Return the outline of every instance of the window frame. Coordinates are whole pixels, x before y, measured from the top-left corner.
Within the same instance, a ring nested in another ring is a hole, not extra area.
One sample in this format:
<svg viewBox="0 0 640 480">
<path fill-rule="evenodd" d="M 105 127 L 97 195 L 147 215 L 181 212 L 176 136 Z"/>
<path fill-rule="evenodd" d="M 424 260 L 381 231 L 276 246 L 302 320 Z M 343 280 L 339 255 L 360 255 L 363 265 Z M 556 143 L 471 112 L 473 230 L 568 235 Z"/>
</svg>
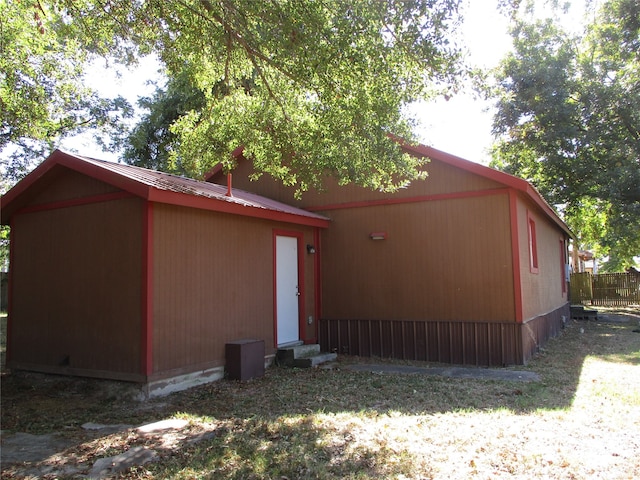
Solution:
<svg viewBox="0 0 640 480">
<path fill-rule="evenodd" d="M 529 260 L 530 272 L 535 274 L 539 274 L 539 260 L 537 240 L 536 223 L 535 219 L 528 210 L 527 213 L 527 224 L 528 238 L 529 256 Z"/>
</svg>

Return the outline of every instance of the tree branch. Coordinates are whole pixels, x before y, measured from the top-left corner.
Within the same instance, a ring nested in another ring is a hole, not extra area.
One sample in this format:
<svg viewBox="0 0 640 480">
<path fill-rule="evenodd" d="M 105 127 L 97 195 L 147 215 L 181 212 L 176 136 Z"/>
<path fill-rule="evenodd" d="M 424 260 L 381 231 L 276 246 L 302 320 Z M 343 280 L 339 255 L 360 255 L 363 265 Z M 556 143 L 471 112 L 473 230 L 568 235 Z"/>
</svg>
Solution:
<svg viewBox="0 0 640 480">
<path fill-rule="evenodd" d="M 262 80 L 270 96 L 278 105 L 282 111 L 284 117 L 287 121 L 291 121 L 284 106 L 272 89 L 270 83 L 266 77 L 262 68 L 258 63 L 258 59 L 263 61 L 296 83 L 299 81 L 265 55 L 248 44 L 242 35 L 239 33 L 215 11 L 209 0 L 200 0 L 200 2 L 211 18 L 209 18 L 183 2 L 181 4 L 199 16 L 209 21 L 213 20 L 223 27 L 228 36 L 227 50 L 228 54 L 225 67 L 225 81 L 228 74 L 229 57 L 232 40 L 234 40 L 243 48 L 256 71 Z"/>
<path fill-rule="evenodd" d="M 228 22 L 223 19 L 219 14 L 215 12 L 213 7 L 208 0 L 200 0 L 200 2 L 211 17 L 207 17 L 197 10 L 181 1 L 181 4 L 202 18 L 208 21 L 214 20 L 218 24 L 223 27 L 228 34 L 244 49 L 247 54 L 262 61 L 296 83 L 300 83 L 302 81 L 289 72 L 281 65 L 277 63 L 257 49 L 250 45 L 242 35 Z"/>
</svg>

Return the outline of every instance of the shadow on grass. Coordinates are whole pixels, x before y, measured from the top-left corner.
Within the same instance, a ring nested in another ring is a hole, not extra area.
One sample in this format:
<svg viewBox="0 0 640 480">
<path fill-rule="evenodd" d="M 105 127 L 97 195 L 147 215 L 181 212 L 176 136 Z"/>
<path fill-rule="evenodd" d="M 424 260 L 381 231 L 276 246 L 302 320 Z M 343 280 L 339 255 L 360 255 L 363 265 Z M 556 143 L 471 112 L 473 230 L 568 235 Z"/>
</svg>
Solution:
<svg viewBox="0 0 640 480">
<path fill-rule="evenodd" d="M 387 478 L 410 473 L 411 463 L 406 452 L 382 445 L 351 445 L 352 436 L 349 429 L 339 430 L 322 425 L 309 407 L 293 408 L 293 401 L 300 391 L 289 390 L 301 381 L 321 381 L 321 377 L 303 379 L 305 371 L 273 369 L 263 378 L 244 383 L 224 381 L 143 403 L 127 401 L 119 395 L 127 395 L 127 388 L 116 383 L 24 373 L 3 378 L 3 429 L 38 434 L 58 432 L 70 447 L 59 453 L 66 461 L 62 464 L 52 466 L 50 457 L 43 457 L 15 465 L 3 462 L 1 478 L 22 478 L 23 473 L 38 477 L 43 473 L 65 476 L 65 469 L 76 458 L 90 458 L 73 474 L 87 474 L 96 458 L 116 454 L 141 444 L 159 453 L 160 461 L 143 467 L 135 467 L 128 473 L 135 475 L 152 472 L 152 478 L 214 478 L 236 479 L 257 478 Z M 196 424 L 201 423 L 216 424 L 212 434 L 203 441 L 191 442 L 189 437 L 177 444 L 140 437 L 134 430 L 98 437 L 79 428 L 85 422 L 140 425 L 169 417 L 186 417 Z M 321 375 L 331 375 L 329 371 L 315 371 Z"/>
<path fill-rule="evenodd" d="M 534 395 L 519 404 L 522 409 L 516 408 L 516 412 L 526 412 L 540 408 L 563 409 L 571 407 L 579 386 L 584 364 L 587 357 L 592 357 L 614 364 L 626 364 L 637 365 L 640 361 L 640 334 L 633 331 L 637 326 L 636 318 L 625 313 L 625 315 L 606 315 L 605 320 L 593 321 L 575 321 L 557 338 L 551 340 L 539 353 L 526 368 L 540 374 L 542 381 L 537 384 L 531 384 L 527 390 L 540 392 L 538 398 Z"/>
<path fill-rule="evenodd" d="M 272 416 L 279 416 L 287 414 L 302 415 L 312 412 L 334 413 L 367 411 L 381 413 L 392 411 L 410 415 L 443 413 L 455 411 L 507 409 L 516 413 L 527 413 L 541 409 L 565 409 L 570 407 L 578 387 L 585 357 L 592 356 L 615 363 L 639 364 L 640 360 L 640 334 L 632 332 L 634 325 L 629 323 L 593 322 L 574 322 L 558 337 L 550 341 L 527 366 L 513 369 L 534 371 L 541 377 L 539 382 L 512 382 L 476 379 L 450 378 L 417 374 L 388 374 L 372 372 L 358 372 L 342 369 L 339 365 L 331 370 L 318 369 L 302 370 L 272 369 L 266 377 L 245 383 L 225 382 L 208 385 L 174 397 L 173 401 L 176 408 L 202 415 L 210 415 L 212 406 L 216 416 L 246 417 L 257 414 Z M 341 363 L 370 361 L 366 359 L 342 357 Z"/>
<path fill-rule="evenodd" d="M 2 376 L 2 429 L 29 432 L 49 432 L 90 421 L 135 424 L 153 420 L 157 405 L 162 413 L 168 410 L 222 418 L 278 417 L 284 415 L 304 415 L 314 412 L 330 413 L 370 411 L 380 413 L 392 411 L 407 414 L 431 414 L 455 411 L 508 409 L 518 413 L 527 413 L 541 408 L 561 410 L 570 406 L 576 392 L 585 356 L 595 356 L 611 362 L 635 365 L 640 364 L 640 333 L 634 333 L 635 323 L 574 322 L 541 350 L 527 366 L 512 368 L 536 372 L 542 379 L 538 382 L 514 382 L 440 377 L 415 374 L 387 374 L 353 371 L 342 368 L 346 363 L 380 361 L 343 356 L 333 369 L 291 369 L 271 367 L 264 377 L 245 382 L 223 381 L 205 385 L 140 404 L 128 399 L 127 384 L 89 379 L 25 373 Z"/>
<path fill-rule="evenodd" d="M 217 424 L 216 434 L 210 439 L 166 453 L 159 464 L 149 467 L 156 477 L 202 476 L 203 472 L 217 478 L 367 478 L 410 474 L 410 452 L 382 444 L 359 444 L 358 448 L 351 447 L 350 428 L 338 429 L 323 425 L 321 419 L 345 414 L 365 420 L 387 415 L 431 415 L 452 412 L 487 412 L 503 410 L 524 414 L 540 410 L 569 409 L 574 399 L 586 357 L 591 356 L 613 363 L 640 365 L 640 333 L 634 333 L 636 322 L 572 322 L 558 338 L 551 340 L 527 366 L 518 368 L 536 372 L 542 380 L 528 383 L 439 377 L 416 374 L 403 375 L 353 371 L 342 368 L 346 363 L 370 360 L 344 357 L 333 369 L 298 369 L 270 368 L 264 377 L 247 382 L 221 381 L 140 404 L 126 398 L 126 386 L 112 382 L 28 374 L 2 376 L 2 429 L 33 433 L 65 432 L 72 436 L 84 422 L 139 425 L 179 414 Z"/>
<path fill-rule="evenodd" d="M 207 478 L 241 479 L 256 478 L 386 478 L 411 473 L 411 469 L 408 455 L 386 446 L 376 446 L 352 445 L 350 432 L 335 432 L 317 424 L 313 416 L 303 417 L 296 416 L 270 420 L 259 418 L 222 422 L 213 439 L 201 445 L 180 449 L 179 456 L 173 456 L 171 460 L 153 468 L 155 476 L 159 478 L 188 475 L 201 476 L 205 471 Z"/>
</svg>

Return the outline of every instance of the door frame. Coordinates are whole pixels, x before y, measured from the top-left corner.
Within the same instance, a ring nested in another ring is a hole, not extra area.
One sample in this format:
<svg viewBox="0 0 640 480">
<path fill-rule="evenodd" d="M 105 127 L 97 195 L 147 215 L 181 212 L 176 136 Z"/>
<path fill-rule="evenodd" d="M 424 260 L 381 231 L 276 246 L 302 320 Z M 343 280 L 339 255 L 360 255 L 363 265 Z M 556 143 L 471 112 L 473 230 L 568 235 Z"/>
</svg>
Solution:
<svg viewBox="0 0 640 480">
<path fill-rule="evenodd" d="M 291 237 L 297 239 L 297 261 L 298 293 L 298 325 L 299 339 L 304 341 L 305 333 L 304 314 L 305 316 L 305 300 L 304 267 L 304 258 L 303 247 L 304 233 L 300 231 L 282 230 L 274 229 L 272 235 L 273 255 L 273 312 L 274 346 L 276 349 L 278 345 L 277 330 L 278 326 L 277 309 L 277 248 L 276 244 L 278 236 Z"/>
</svg>

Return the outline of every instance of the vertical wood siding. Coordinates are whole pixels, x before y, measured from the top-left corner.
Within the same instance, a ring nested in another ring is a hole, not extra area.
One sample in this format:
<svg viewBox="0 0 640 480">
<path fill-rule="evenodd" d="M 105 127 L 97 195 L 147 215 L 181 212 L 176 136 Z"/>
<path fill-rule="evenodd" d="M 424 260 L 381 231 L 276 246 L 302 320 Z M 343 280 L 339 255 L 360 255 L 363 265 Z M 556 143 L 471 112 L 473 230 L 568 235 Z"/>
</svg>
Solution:
<svg viewBox="0 0 640 480">
<path fill-rule="evenodd" d="M 15 215 L 12 224 L 12 298 L 10 350 L 12 362 L 17 365 L 26 365 L 51 371 L 86 373 L 106 372 L 133 377 L 139 374 L 140 312 L 140 217 L 143 205 L 137 198 L 114 201 Z"/>
<path fill-rule="evenodd" d="M 294 199 L 295 188 L 286 187 L 267 175 L 263 175 L 258 181 L 251 181 L 250 177 L 254 172 L 251 161 L 243 161 L 239 162 L 233 173 L 233 186 L 302 208 L 340 203 L 411 197 L 422 195 L 435 195 L 453 192 L 463 192 L 484 190 L 496 188 L 504 188 L 501 184 L 436 160 L 432 160 L 424 166 L 429 176 L 424 181 L 415 181 L 409 187 L 401 189 L 392 194 L 375 191 L 354 185 L 339 186 L 333 178 L 325 178 L 322 192 L 311 190 L 304 193 L 301 199 Z M 222 173 L 214 178 L 215 183 L 226 185 L 226 178 Z"/>
<path fill-rule="evenodd" d="M 304 229 L 302 245 L 305 278 L 304 283 L 305 287 L 304 298 L 303 327 L 301 333 L 302 337 L 306 343 L 317 343 L 318 329 L 318 321 L 316 309 L 316 303 L 320 300 L 316 298 L 316 286 L 317 274 L 315 262 L 316 262 L 315 254 L 308 254 L 306 246 L 311 244 L 319 250 L 319 245 L 316 245 L 316 238 L 312 229 Z"/>
<path fill-rule="evenodd" d="M 334 206 L 351 202 L 375 202 L 381 199 L 397 199 L 444 194 L 461 197 L 408 204 L 384 205 L 319 211 L 333 220 L 331 227 L 322 233 L 322 317 L 321 339 L 324 345 L 368 355 L 393 356 L 482 365 L 498 365 L 524 362 L 557 328 L 558 318 L 544 312 L 560 311 L 567 306 L 567 294 L 562 292 L 562 275 L 558 244 L 566 236 L 532 204 L 514 192 L 514 212 L 510 211 L 507 195 L 495 194 L 503 185 L 435 160 L 425 166 L 430 175 L 425 182 L 417 182 L 392 195 L 369 191 L 355 186 L 339 187 L 329 179 L 324 193 L 308 192 L 296 204 L 302 207 Z M 241 162 L 234 176 L 234 185 L 285 202 L 292 202 L 292 191 L 265 177 L 256 183 L 247 181 L 252 170 L 250 162 Z M 529 270 L 527 223 L 528 208 L 536 221 L 539 268 L 535 274 Z M 388 239 L 376 242 L 369 239 L 369 233 L 386 232 Z M 511 212 L 514 216 L 518 238 L 511 238 Z M 474 198 L 461 198 L 467 192 L 479 192 Z M 521 328 L 520 320 L 531 320 L 526 328 Z"/>
<path fill-rule="evenodd" d="M 479 197 L 329 211 L 325 213 L 332 219 L 332 225 L 323 235 L 323 317 L 329 319 L 359 318 L 400 320 L 423 319 L 462 321 L 514 321 L 514 310 L 508 197 L 505 193 Z M 386 240 L 371 240 L 370 232 L 387 232 Z"/>
<path fill-rule="evenodd" d="M 568 293 L 562 289 L 562 274 L 559 241 L 564 239 L 564 234 L 532 205 L 518 199 L 518 224 L 520 255 L 520 269 L 523 305 L 523 317 L 525 321 L 534 318 L 543 313 L 556 310 L 568 302 Z M 530 266 L 529 238 L 527 221 L 529 217 L 535 222 L 538 257 L 538 272 L 532 272 Z"/>
<path fill-rule="evenodd" d="M 154 208 L 154 281 L 153 372 L 157 375 L 165 375 L 224 365 L 225 357 L 225 342 L 248 338 L 264 340 L 267 354 L 274 353 L 273 293 L 273 228 L 292 230 L 293 226 L 219 213 L 158 204 Z M 305 318 L 313 314 L 313 262 L 307 258 L 305 246 Z M 313 243 L 313 228 L 301 228 L 306 242 Z"/>
<path fill-rule="evenodd" d="M 108 184 L 63 167 L 58 166 L 46 175 L 49 179 L 45 189 L 39 191 L 35 187 L 32 192 L 33 198 L 30 202 L 30 205 L 40 205 L 53 202 L 75 199 L 90 196 L 115 192 L 119 189 Z"/>
</svg>

